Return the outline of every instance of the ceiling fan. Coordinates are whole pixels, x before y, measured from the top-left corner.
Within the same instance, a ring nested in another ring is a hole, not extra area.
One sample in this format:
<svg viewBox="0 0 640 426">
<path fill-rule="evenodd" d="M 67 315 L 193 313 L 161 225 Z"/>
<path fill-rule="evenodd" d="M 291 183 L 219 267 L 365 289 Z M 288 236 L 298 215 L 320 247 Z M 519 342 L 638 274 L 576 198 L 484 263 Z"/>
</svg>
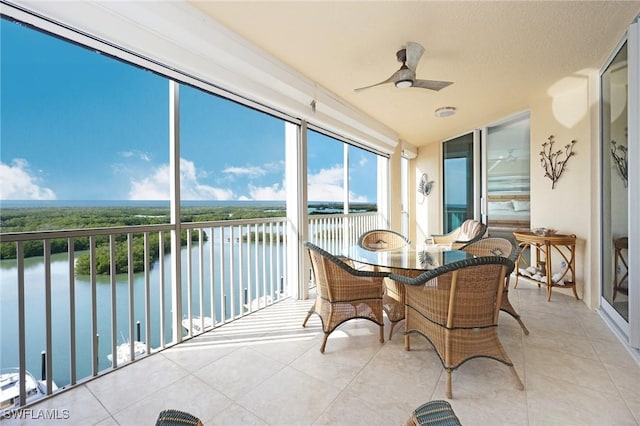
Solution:
<svg viewBox="0 0 640 426">
<path fill-rule="evenodd" d="M 419 61 L 424 52 L 424 47 L 416 42 L 407 42 L 406 47 L 397 51 L 396 55 L 397 59 L 403 65 L 393 75 L 386 80 L 372 85 L 355 89 L 356 92 L 384 84 L 393 82 L 396 87 L 401 88 L 415 87 L 438 91 L 454 83 L 453 82 L 416 79 L 416 68 Z"/>
</svg>

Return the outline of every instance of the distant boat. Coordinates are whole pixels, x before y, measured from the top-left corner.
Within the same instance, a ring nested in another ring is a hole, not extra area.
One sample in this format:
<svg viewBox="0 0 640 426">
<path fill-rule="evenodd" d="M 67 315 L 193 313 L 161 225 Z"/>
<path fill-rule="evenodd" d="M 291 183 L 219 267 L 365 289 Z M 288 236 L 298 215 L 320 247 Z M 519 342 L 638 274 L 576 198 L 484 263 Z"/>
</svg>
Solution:
<svg viewBox="0 0 640 426">
<path fill-rule="evenodd" d="M 117 346 L 117 364 L 120 365 L 131 361 L 130 346 L 130 342 L 126 342 Z M 135 358 L 136 358 L 147 353 L 146 344 L 142 342 L 138 341 L 134 341 L 134 354 Z M 111 353 L 106 356 L 109 362 L 113 363 L 113 357 Z"/>
<path fill-rule="evenodd" d="M 204 331 L 201 327 L 201 318 L 198 316 L 193 316 L 191 319 L 191 334 L 199 334 L 213 327 L 214 324 L 212 318 L 207 316 L 203 317 L 204 323 Z M 182 325 L 185 330 L 189 331 L 189 318 L 184 318 L 182 321 Z"/>
<path fill-rule="evenodd" d="M 20 376 L 18 368 L 10 368 L 0 370 L 0 418 L 11 411 L 20 407 L 19 395 L 20 391 Z M 26 403 L 30 403 L 45 396 L 46 396 L 46 380 L 36 380 L 34 376 L 27 371 L 25 375 Z M 52 381 L 52 389 L 56 391 L 59 387 Z"/>
</svg>

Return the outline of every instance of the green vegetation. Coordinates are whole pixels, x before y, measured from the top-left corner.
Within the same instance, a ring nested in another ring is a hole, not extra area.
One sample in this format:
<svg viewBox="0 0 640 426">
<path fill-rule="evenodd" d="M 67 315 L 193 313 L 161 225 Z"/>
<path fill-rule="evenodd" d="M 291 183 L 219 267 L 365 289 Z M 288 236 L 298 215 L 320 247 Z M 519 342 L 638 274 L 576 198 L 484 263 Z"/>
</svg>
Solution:
<svg viewBox="0 0 640 426">
<path fill-rule="evenodd" d="M 96 239 L 96 274 L 108 275 L 110 266 L 110 257 L 108 237 Z M 115 254 L 116 273 L 128 273 L 128 247 L 126 235 L 116 235 Z M 132 246 L 133 272 L 140 272 L 144 271 L 144 240 L 143 235 L 135 234 L 132 237 Z M 159 236 L 156 232 L 149 234 L 149 251 L 148 266 L 158 259 L 160 251 L 159 242 Z M 82 254 L 77 258 L 75 269 L 77 275 L 90 275 L 90 258 L 89 254 Z M 165 253 L 170 252 L 170 239 L 167 234 L 163 240 L 163 245 Z M 181 237 L 181 245 L 186 245 L 187 242 L 186 231 L 183 231 Z M 193 233 L 191 239 L 197 241 L 198 235 Z M 203 239 L 207 240 L 206 233 Z"/>
<path fill-rule="evenodd" d="M 120 207 L 54 207 L 4 208 L 0 209 L 0 234 L 14 232 L 32 232 L 75 229 L 120 227 L 129 226 L 167 224 L 171 221 L 169 207 L 152 207 L 122 206 Z M 181 210 L 181 223 L 203 222 L 225 220 L 241 220 L 287 216 L 284 205 L 264 206 L 249 205 L 243 206 L 183 206 Z M 110 269 L 109 236 L 96 236 L 96 266 L 98 274 L 108 274 Z M 128 254 L 126 234 L 116 236 L 115 256 L 117 273 L 126 273 Z M 132 234 L 134 272 L 144 271 L 144 239 L 142 234 Z M 310 214 L 342 214 L 342 203 L 323 203 L 310 206 Z M 43 241 L 29 241 L 24 243 L 24 257 L 43 256 Z M 157 260 L 159 255 L 159 233 L 149 233 L 149 265 Z M 90 261 L 88 253 L 78 257 L 76 264 L 76 273 L 80 275 L 88 275 L 90 271 Z M 0 259 L 16 259 L 16 245 L 12 243 L 0 243 Z M 51 253 L 67 253 L 68 239 L 53 239 L 51 243 Z M 75 252 L 89 250 L 89 237 L 80 237 L 73 240 Z M 351 207 L 351 213 L 376 212 L 376 204 L 362 204 Z M 283 241 L 283 235 L 266 233 L 266 241 Z M 163 240 L 165 253 L 170 251 L 170 239 L 167 235 Z M 251 236 L 251 241 L 262 241 L 264 235 L 260 232 Z M 184 230 L 181 236 L 182 245 L 186 245 L 187 239 Z M 192 241 L 197 241 L 198 233 L 192 233 Z M 246 234 L 242 241 L 247 241 Z"/>
<path fill-rule="evenodd" d="M 52 208 L 3 208 L 0 212 L 0 229 L 2 233 L 15 232 L 33 232 L 72 229 L 120 227 L 127 226 L 165 224 L 170 222 L 169 207 L 62 207 Z M 286 214 L 283 206 L 265 208 L 261 206 L 217 206 L 203 207 L 182 207 L 182 222 L 200 222 L 224 220 L 238 220 L 271 217 L 282 217 Z M 108 274 L 110 267 L 109 240 L 108 236 L 96 236 L 96 268 L 98 274 Z M 127 236 L 123 234 L 116 237 L 116 273 L 127 273 L 128 250 L 126 241 Z M 144 239 L 142 234 L 133 234 L 132 239 L 134 272 L 144 271 Z M 43 256 L 43 241 L 29 241 L 24 244 L 24 257 Z M 159 237 L 157 233 L 149 233 L 149 265 L 157 260 L 159 255 Z M 76 273 L 82 275 L 90 274 L 90 260 L 88 254 L 79 255 L 76 265 Z M 12 243 L 0 243 L 0 259 L 16 259 L 16 245 Z M 53 239 L 51 243 L 51 253 L 66 253 L 68 249 L 68 239 Z M 89 249 L 89 237 L 74 238 L 74 251 L 84 251 Z M 168 236 L 163 239 L 165 252 L 170 252 L 170 240 Z M 186 245 L 187 239 L 185 230 L 181 237 L 182 245 Z M 197 241 L 199 233 L 192 233 L 192 241 Z"/>
</svg>

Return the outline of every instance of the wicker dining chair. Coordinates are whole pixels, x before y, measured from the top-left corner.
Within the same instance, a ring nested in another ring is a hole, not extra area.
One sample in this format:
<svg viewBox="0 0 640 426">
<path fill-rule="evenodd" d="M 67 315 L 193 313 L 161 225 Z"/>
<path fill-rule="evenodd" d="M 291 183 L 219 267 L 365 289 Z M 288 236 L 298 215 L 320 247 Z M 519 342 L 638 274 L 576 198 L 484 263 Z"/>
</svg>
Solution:
<svg viewBox="0 0 640 426">
<path fill-rule="evenodd" d="M 391 340 L 395 326 L 405 318 L 405 309 L 404 304 L 405 298 L 404 285 L 388 278 L 384 278 L 384 283 L 383 308 L 390 322 L 390 326 L 387 340 Z M 411 244 L 410 240 L 401 234 L 391 230 L 376 229 L 368 231 L 361 235 L 358 241 L 358 245 L 368 250 L 377 251 L 382 251 L 396 249 L 407 246 Z M 375 267 L 373 270 L 380 272 L 394 273 L 401 274 L 412 277 L 419 275 L 422 271 L 409 269 L 403 270 L 392 268 Z"/>
<path fill-rule="evenodd" d="M 434 244 L 448 244 L 454 249 L 458 249 L 465 245 L 478 240 L 482 238 L 486 232 L 487 228 L 486 225 L 476 220 L 468 219 L 463 222 L 461 226 L 446 234 L 437 234 L 431 235 Z"/>
<path fill-rule="evenodd" d="M 476 256 L 500 256 L 510 258 L 515 263 L 521 248 L 515 245 L 515 242 L 505 238 L 493 237 L 488 237 L 470 243 L 462 247 L 461 250 L 468 252 Z M 507 271 L 505 278 L 503 294 L 502 296 L 500 310 L 509 314 L 519 323 L 525 335 L 529 335 L 529 331 L 523 322 L 520 316 L 510 302 L 508 295 L 509 290 L 510 276 L 514 269 Z"/>
<path fill-rule="evenodd" d="M 382 301 L 384 288 L 383 279 L 390 274 L 381 272 L 358 270 L 317 246 L 308 242 L 304 244 L 309 254 L 317 293 L 314 305 L 309 311 L 302 325 L 305 327 L 308 320 L 313 313 L 319 315 L 322 323 L 324 338 L 319 352 L 324 353 L 328 337 L 337 327 L 346 321 L 358 318 L 367 319 L 379 325 L 379 342 L 384 343 L 384 326 Z"/>
<path fill-rule="evenodd" d="M 406 318 L 405 349 L 410 350 L 410 333 L 420 333 L 434 346 L 446 372 L 446 397 L 452 399 L 451 380 L 452 372 L 465 362 L 476 357 L 485 357 L 497 360 L 509 366 L 518 388 L 525 389 L 512 363 L 500 341 L 497 332 L 498 318 L 506 271 L 513 267 L 513 261 L 508 258 L 493 256 L 472 258 L 450 264 L 428 271 L 413 279 L 400 275 L 393 274 L 389 277 L 405 284 L 406 298 Z"/>
<path fill-rule="evenodd" d="M 391 230 L 376 229 L 365 232 L 358 238 L 358 245 L 366 249 L 376 251 L 394 249 L 406 246 L 411 244 L 410 240 L 401 234 Z"/>
</svg>

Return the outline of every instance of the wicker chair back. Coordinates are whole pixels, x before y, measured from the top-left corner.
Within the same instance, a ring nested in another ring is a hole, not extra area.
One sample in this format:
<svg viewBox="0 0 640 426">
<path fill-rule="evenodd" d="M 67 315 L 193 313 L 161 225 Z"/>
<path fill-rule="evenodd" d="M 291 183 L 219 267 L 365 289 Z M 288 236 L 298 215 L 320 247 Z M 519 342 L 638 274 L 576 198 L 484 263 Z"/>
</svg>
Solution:
<svg viewBox="0 0 640 426">
<path fill-rule="evenodd" d="M 384 342 L 384 327 L 382 299 L 383 295 L 383 279 L 390 274 L 374 271 L 358 270 L 317 246 L 307 242 L 305 246 L 309 254 L 317 294 L 314 304 L 308 313 L 303 323 L 304 328 L 310 316 L 315 313 L 320 317 L 325 335 L 320 350 L 323 354 L 328 337 L 337 327 L 346 321 L 357 318 L 367 319 L 379 325 L 380 343 Z"/>
<path fill-rule="evenodd" d="M 390 230 L 374 230 L 368 231 L 361 235 L 357 243 L 362 247 L 369 250 L 387 250 L 400 248 L 411 244 L 410 240 L 401 234 Z"/>
<path fill-rule="evenodd" d="M 523 389 L 522 383 L 497 335 L 498 315 L 503 291 L 505 272 L 514 266 L 512 260 L 504 257 L 493 256 L 489 257 L 477 257 L 454 263 L 424 273 L 413 279 L 400 275 L 391 274 L 390 279 L 404 283 L 406 294 L 406 322 L 405 349 L 410 350 L 410 333 L 418 333 L 424 336 L 434 347 L 447 373 L 446 394 L 448 398 L 452 398 L 451 385 L 451 373 L 466 361 L 478 357 L 485 357 L 499 361 L 509 366 L 518 388 Z"/>
<path fill-rule="evenodd" d="M 520 252 L 520 247 L 515 246 L 515 242 L 509 240 L 504 238 L 492 237 L 479 239 L 462 247 L 461 250 L 474 254 L 476 256 L 498 256 L 507 257 L 515 262 Z M 510 276 L 516 266 L 514 262 L 514 268 L 510 268 L 506 273 L 505 281 L 500 310 L 509 314 L 519 323 L 525 335 L 529 335 L 529 331 L 523 322 L 520 316 L 512 305 L 509 298 L 509 290 Z"/>
</svg>

